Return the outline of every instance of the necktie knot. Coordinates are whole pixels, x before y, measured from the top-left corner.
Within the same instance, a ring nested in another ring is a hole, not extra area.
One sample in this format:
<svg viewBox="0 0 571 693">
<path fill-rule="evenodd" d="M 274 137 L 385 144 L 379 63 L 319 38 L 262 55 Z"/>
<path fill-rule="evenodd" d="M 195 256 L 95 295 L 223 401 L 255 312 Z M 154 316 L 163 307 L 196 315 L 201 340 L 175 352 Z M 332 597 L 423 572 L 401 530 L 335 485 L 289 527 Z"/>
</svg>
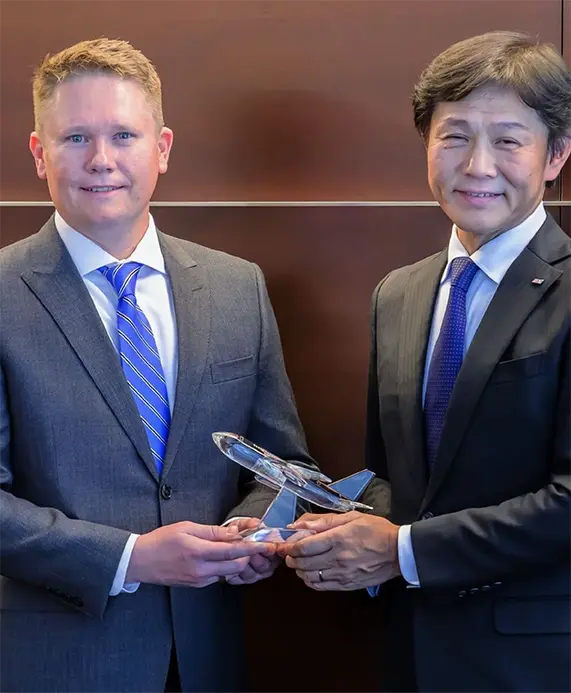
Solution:
<svg viewBox="0 0 571 693">
<path fill-rule="evenodd" d="M 99 271 L 107 278 L 114 288 L 119 298 L 135 294 L 135 288 L 138 274 L 143 266 L 141 263 L 133 262 L 121 263 L 116 265 L 100 267 Z"/>
<path fill-rule="evenodd" d="M 467 291 L 474 277 L 478 270 L 478 266 L 468 257 L 458 257 L 452 260 L 450 270 L 450 277 L 451 287 L 460 289 L 465 292 Z"/>
</svg>

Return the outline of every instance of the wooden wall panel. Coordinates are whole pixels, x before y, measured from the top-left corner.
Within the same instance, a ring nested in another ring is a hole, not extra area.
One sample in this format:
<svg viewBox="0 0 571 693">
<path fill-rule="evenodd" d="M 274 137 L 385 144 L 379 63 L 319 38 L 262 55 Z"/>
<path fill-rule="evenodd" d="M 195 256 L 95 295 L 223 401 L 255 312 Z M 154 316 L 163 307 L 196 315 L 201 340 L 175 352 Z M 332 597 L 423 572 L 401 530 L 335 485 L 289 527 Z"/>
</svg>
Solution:
<svg viewBox="0 0 571 693">
<path fill-rule="evenodd" d="M 104 35 L 129 39 L 156 62 L 164 83 L 166 117 L 176 134 L 170 175 L 160 181 L 156 200 L 227 200 L 350 199 L 395 200 L 429 199 L 423 149 L 411 123 L 410 92 L 422 68 L 439 52 L 454 41 L 492 29 L 521 29 L 561 46 L 561 0 L 302 0 L 191 0 L 123 0 L 2 0 L 0 114 L 2 125 L 0 144 L 0 198 L 4 200 L 47 199 L 45 185 L 36 179 L 26 145 L 32 125 L 30 82 L 32 69 L 47 52 L 54 52 L 81 39 Z"/>
</svg>

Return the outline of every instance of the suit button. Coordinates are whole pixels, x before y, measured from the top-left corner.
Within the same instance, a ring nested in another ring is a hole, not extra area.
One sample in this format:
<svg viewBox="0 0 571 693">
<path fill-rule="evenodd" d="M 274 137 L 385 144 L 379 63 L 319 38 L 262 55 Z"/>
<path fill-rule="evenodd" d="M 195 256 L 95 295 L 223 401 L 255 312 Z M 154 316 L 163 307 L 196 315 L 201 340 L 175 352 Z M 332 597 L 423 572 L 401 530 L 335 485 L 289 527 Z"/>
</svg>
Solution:
<svg viewBox="0 0 571 693">
<path fill-rule="evenodd" d="M 461 598 L 465 596 L 466 596 L 467 592 L 466 590 L 460 590 L 459 592 L 458 590 L 457 596 Z"/>
<path fill-rule="evenodd" d="M 172 496 L 172 487 L 167 484 L 163 484 L 160 488 L 160 494 L 163 499 L 166 500 L 170 499 Z"/>
<path fill-rule="evenodd" d="M 495 581 L 494 583 L 493 581 L 493 586 L 501 586 L 503 583 L 500 581 Z"/>
<path fill-rule="evenodd" d="M 473 595 L 479 592 L 481 590 L 477 587 L 475 587 L 470 589 L 470 594 Z"/>
<path fill-rule="evenodd" d="M 426 520 L 434 517 L 433 513 L 431 511 L 427 511 L 422 514 L 421 519 Z"/>
<path fill-rule="evenodd" d="M 482 592 L 486 592 L 491 590 L 491 586 L 489 585 L 484 585 L 480 588 Z"/>
</svg>

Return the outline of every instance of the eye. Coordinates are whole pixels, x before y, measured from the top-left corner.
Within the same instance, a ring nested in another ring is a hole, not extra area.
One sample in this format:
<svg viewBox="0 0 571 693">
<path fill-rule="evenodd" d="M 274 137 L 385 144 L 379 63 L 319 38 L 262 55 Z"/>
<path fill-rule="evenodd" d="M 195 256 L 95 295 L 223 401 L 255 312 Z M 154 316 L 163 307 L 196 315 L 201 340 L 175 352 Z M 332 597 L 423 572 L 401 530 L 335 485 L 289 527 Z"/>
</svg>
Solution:
<svg viewBox="0 0 571 693">
<path fill-rule="evenodd" d="M 496 141 L 496 144 L 500 145 L 503 148 L 512 149 L 519 146 L 518 142 L 512 139 L 508 138 L 501 138 Z"/>
<path fill-rule="evenodd" d="M 83 135 L 77 134 L 73 134 L 67 137 L 66 136 L 66 141 L 69 141 L 75 144 L 80 144 L 85 142 L 87 138 Z"/>
<path fill-rule="evenodd" d="M 446 135 L 443 139 L 448 140 L 467 141 L 468 139 L 466 136 L 462 135 L 453 134 L 451 135 Z"/>
<path fill-rule="evenodd" d="M 126 131 L 122 132 L 120 132 L 115 135 L 115 138 L 122 141 L 126 141 L 134 137 L 134 134 Z"/>
</svg>

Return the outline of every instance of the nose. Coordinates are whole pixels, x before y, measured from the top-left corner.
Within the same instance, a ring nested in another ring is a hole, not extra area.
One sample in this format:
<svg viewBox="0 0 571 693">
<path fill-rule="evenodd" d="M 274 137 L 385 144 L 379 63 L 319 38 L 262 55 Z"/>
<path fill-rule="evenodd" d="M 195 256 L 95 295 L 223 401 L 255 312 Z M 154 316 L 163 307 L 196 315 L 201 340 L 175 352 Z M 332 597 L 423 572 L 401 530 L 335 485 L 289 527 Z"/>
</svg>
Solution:
<svg viewBox="0 0 571 693">
<path fill-rule="evenodd" d="M 465 174 L 478 178 L 495 177 L 496 173 L 496 164 L 494 155 L 487 142 L 475 142 L 469 151 L 468 159 Z"/>
<path fill-rule="evenodd" d="M 87 169 L 91 172 L 109 172 L 114 170 L 115 166 L 113 158 L 112 149 L 103 141 L 93 141 L 86 165 Z"/>
</svg>

